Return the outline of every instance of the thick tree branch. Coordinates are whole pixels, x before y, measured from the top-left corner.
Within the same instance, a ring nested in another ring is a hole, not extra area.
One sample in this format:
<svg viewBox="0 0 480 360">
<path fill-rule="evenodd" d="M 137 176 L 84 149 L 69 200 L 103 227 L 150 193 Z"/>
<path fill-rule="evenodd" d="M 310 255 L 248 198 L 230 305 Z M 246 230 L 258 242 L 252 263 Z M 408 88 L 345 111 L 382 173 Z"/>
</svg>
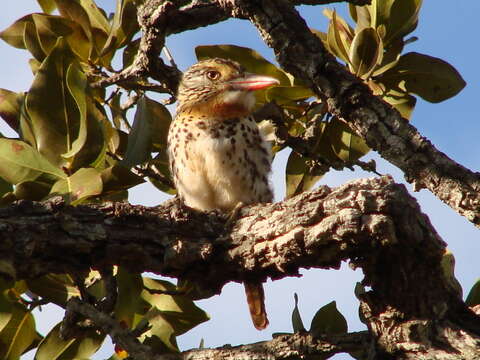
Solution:
<svg viewBox="0 0 480 360">
<path fill-rule="evenodd" d="M 233 346 L 226 346 L 214 349 L 197 349 L 184 352 L 181 356 L 182 360 L 209 360 L 213 359 L 218 360 L 262 360 L 293 359 L 300 358 L 306 360 L 317 360 L 321 354 L 323 359 L 338 353 L 349 352 L 361 352 L 368 347 L 370 340 L 369 334 L 365 331 L 355 333 L 322 335 L 317 339 L 308 334 L 298 334 L 277 336 L 273 340 L 260 342 L 247 345 Z M 168 360 L 175 360 L 180 358 L 180 357 L 171 356 Z"/>
<path fill-rule="evenodd" d="M 468 359 L 480 351 L 480 320 L 463 302 L 451 275 L 444 272 L 441 265 L 445 245 L 404 187 L 393 183 L 388 177 L 351 182 L 334 190 L 323 187 L 279 203 L 256 205 L 242 208 L 232 229 L 225 228 L 225 217 L 216 213 L 200 213 L 189 210 L 174 200 L 156 208 L 147 208 L 124 203 L 71 207 L 60 202 L 43 204 L 23 201 L 0 210 L 0 227 L 3 233 L 0 248 L 0 271 L 5 275 L 20 278 L 31 278 L 50 272 L 79 272 L 116 263 L 136 272 L 148 271 L 192 280 L 201 288 L 218 293 L 227 281 L 278 279 L 287 276 L 298 276 L 300 268 L 339 268 L 341 261 L 347 260 L 364 271 L 363 285 L 372 289 L 359 294 L 363 318 L 376 342 L 375 354 L 394 353 L 404 359 L 417 359 L 420 352 L 427 354 L 426 358 L 456 359 L 459 352 Z"/>
</svg>

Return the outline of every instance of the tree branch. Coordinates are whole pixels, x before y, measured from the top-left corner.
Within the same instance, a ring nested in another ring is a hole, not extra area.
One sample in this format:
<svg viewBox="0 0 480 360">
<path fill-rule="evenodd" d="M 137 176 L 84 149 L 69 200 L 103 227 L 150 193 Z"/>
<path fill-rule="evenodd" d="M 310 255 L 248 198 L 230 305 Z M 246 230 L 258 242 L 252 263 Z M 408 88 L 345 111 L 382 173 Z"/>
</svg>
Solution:
<svg viewBox="0 0 480 360">
<path fill-rule="evenodd" d="M 480 350 L 480 320 L 463 302 L 450 273 L 445 273 L 441 265 L 446 246 L 404 187 L 393 183 L 389 176 L 375 179 L 357 180 L 333 190 L 325 186 L 279 203 L 253 205 L 241 209 L 238 218 L 231 229 L 225 227 L 225 216 L 215 212 L 199 213 L 184 207 L 174 199 L 154 209 L 120 203 L 75 207 L 65 206 L 62 202 L 38 203 L 22 201 L 0 210 L 0 226 L 3 238 L 0 244 L 0 270 L 3 274 L 20 278 L 32 278 L 50 272 L 79 272 L 94 267 L 117 264 L 136 272 L 150 271 L 165 275 L 191 280 L 201 289 L 218 293 L 224 284 L 231 281 L 278 279 L 288 276 L 299 276 L 299 268 L 339 268 L 341 261 L 349 260 L 353 266 L 362 268 L 365 275 L 362 284 L 372 289 L 359 294 L 363 318 L 376 342 L 375 353 L 402 354 L 402 359 L 417 359 L 421 351 L 433 358 L 456 359 L 458 354 L 477 354 Z"/>
<path fill-rule="evenodd" d="M 365 331 L 356 333 L 342 334 L 333 334 L 323 335 L 316 339 L 308 334 L 297 334 L 276 336 L 273 340 L 260 342 L 252 344 L 236 346 L 225 346 L 214 349 L 195 349 L 183 352 L 180 359 L 186 360 L 208 360 L 212 359 L 221 360 L 262 360 L 291 359 L 300 358 L 306 360 L 314 360 L 319 359 L 319 355 L 326 358 L 338 353 L 349 352 L 361 352 L 368 347 L 370 340 L 369 334 Z M 171 356 L 168 360 L 172 360 L 179 359 L 180 357 Z"/>
</svg>

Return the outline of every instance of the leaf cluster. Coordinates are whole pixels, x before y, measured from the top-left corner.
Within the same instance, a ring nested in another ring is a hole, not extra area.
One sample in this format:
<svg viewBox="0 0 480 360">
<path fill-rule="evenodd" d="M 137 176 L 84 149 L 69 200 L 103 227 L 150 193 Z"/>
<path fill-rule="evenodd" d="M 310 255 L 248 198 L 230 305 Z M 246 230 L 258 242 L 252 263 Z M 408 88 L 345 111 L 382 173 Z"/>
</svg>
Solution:
<svg viewBox="0 0 480 360">
<path fill-rule="evenodd" d="M 80 284 L 69 275 L 58 275 L 50 274 L 34 280 L 10 282 L 0 279 L 0 355 L 2 359 L 9 360 L 19 359 L 20 355 L 36 347 L 35 359 L 69 359 L 88 358 L 99 349 L 105 338 L 106 334 L 91 324 L 85 319 L 78 319 L 74 337 L 65 337 L 64 323 L 60 322 L 51 329 L 44 337 L 36 331 L 32 309 L 41 304 L 52 303 L 66 309 L 69 298 L 87 296 L 90 302 L 99 305 L 112 295 L 107 292 L 106 281 L 99 272 L 92 270 Z M 116 268 L 113 278 L 116 285 L 116 301 L 111 313 L 112 319 L 120 323 L 123 328 L 132 331 L 140 341 L 150 346 L 155 353 L 178 352 L 176 337 L 208 319 L 208 315 L 200 309 L 174 285 L 165 281 L 130 273 L 121 268 Z M 124 350 L 117 346 L 112 359 L 121 358 Z"/>
</svg>

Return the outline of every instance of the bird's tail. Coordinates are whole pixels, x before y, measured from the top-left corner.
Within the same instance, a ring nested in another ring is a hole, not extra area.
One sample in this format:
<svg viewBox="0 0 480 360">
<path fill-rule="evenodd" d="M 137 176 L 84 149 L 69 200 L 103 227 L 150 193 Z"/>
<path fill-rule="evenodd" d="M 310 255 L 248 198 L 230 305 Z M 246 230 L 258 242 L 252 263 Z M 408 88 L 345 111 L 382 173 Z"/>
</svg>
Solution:
<svg viewBox="0 0 480 360">
<path fill-rule="evenodd" d="M 262 330 L 266 328 L 269 323 L 266 312 L 265 308 L 264 299 L 265 298 L 264 291 L 262 283 L 252 282 L 245 281 L 244 284 L 245 291 L 251 317 L 254 325 L 257 330 Z"/>
</svg>

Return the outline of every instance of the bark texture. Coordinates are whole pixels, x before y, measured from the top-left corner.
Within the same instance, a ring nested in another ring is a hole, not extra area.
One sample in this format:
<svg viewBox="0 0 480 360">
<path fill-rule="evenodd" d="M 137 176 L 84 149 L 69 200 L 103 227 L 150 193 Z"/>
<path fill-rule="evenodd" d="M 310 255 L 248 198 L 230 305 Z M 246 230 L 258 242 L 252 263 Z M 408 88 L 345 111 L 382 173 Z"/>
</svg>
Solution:
<svg viewBox="0 0 480 360">
<path fill-rule="evenodd" d="M 363 269 L 365 276 L 362 284 L 368 289 L 357 294 L 361 301 L 361 313 L 375 342 L 370 351 L 371 358 L 426 359 L 457 359 L 459 354 L 465 359 L 473 359 L 480 351 L 480 318 L 463 303 L 457 287 L 441 265 L 446 246 L 403 186 L 394 184 L 389 177 L 354 181 L 333 190 L 325 186 L 279 203 L 243 207 L 229 229 L 223 216 L 216 213 L 198 213 L 184 207 L 175 199 L 153 209 L 124 203 L 71 207 L 60 202 L 36 203 L 23 201 L 0 211 L 0 225 L 3 237 L 0 249 L 0 271 L 5 275 L 20 278 L 33 278 L 46 273 L 80 272 L 103 265 L 119 264 L 135 272 L 147 271 L 192 280 L 207 291 L 219 292 L 224 284 L 230 281 L 277 279 L 297 275 L 300 268 L 339 268 L 341 261 L 350 260 L 352 265 Z M 275 358 L 289 358 L 277 354 Z"/>
</svg>

